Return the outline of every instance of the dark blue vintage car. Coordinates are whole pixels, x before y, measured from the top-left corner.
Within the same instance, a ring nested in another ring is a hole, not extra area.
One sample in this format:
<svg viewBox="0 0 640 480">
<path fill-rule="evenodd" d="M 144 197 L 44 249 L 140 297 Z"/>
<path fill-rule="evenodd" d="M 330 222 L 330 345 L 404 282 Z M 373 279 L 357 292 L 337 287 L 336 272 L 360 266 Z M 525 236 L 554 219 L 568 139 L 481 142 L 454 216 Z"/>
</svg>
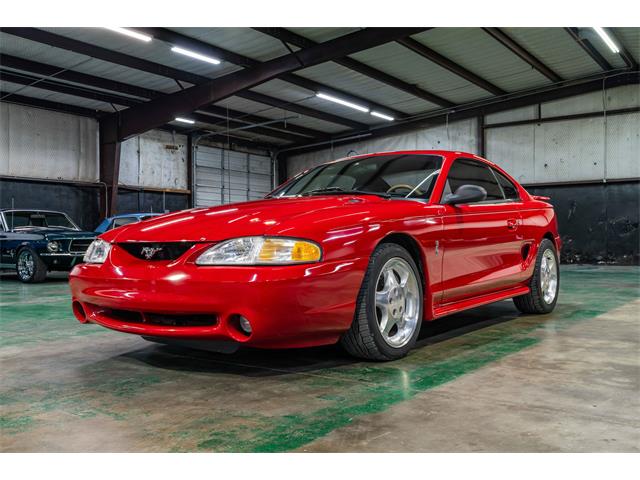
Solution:
<svg viewBox="0 0 640 480">
<path fill-rule="evenodd" d="M 85 252 L 96 236 L 96 233 L 83 231 L 65 214 L 60 212 L 43 210 L 25 210 L 5 209 L 0 211 L 0 268 L 15 268 L 18 277 L 22 282 L 31 283 L 44 281 L 48 271 L 69 271 L 76 264 L 82 261 Z"/>
</svg>

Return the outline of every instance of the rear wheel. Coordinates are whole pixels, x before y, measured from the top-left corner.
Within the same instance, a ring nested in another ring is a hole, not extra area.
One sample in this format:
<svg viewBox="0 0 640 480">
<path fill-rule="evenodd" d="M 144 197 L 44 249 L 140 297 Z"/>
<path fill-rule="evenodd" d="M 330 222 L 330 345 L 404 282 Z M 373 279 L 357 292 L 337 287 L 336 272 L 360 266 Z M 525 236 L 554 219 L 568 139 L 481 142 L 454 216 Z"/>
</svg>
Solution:
<svg viewBox="0 0 640 480">
<path fill-rule="evenodd" d="M 543 239 L 541 243 L 538 251 L 534 273 L 530 281 L 530 292 L 526 295 L 513 298 L 516 307 L 523 313 L 542 314 L 551 312 L 554 308 L 557 301 L 560 280 L 557 254 L 554 243 L 547 239 Z"/>
<path fill-rule="evenodd" d="M 44 281 L 47 274 L 47 266 L 37 254 L 30 248 L 26 247 L 19 251 L 16 266 L 16 272 L 19 280 L 25 283 L 35 283 Z"/>
<path fill-rule="evenodd" d="M 382 244 L 373 253 L 358 296 L 355 315 L 351 328 L 342 336 L 341 343 L 350 354 L 362 358 L 373 360 L 393 360 L 403 357 L 413 348 L 421 326 L 423 307 L 423 291 L 417 266 L 409 253 L 398 244 Z"/>
</svg>

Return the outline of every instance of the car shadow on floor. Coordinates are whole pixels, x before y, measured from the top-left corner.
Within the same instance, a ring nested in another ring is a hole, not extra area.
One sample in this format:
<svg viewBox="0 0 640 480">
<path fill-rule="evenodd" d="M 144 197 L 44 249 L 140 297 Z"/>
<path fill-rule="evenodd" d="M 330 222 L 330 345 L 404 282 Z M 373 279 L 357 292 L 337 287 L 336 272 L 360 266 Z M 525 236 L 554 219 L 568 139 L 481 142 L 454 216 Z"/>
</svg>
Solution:
<svg viewBox="0 0 640 480">
<path fill-rule="evenodd" d="M 243 348 L 232 354 L 224 354 L 191 349 L 182 347 L 156 344 L 151 344 L 147 347 L 120 355 L 130 361 L 140 362 L 156 368 L 188 372 L 232 374 L 253 377 L 285 375 L 295 373 L 308 373 L 364 362 L 362 360 L 352 357 L 342 350 L 339 345 L 298 349 L 266 350 Z M 424 322 L 415 348 L 420 349 L 475 331 L 518 318 L 520 314 L 509 300 L 461 313 L 430 322 Z"/>
</svg>

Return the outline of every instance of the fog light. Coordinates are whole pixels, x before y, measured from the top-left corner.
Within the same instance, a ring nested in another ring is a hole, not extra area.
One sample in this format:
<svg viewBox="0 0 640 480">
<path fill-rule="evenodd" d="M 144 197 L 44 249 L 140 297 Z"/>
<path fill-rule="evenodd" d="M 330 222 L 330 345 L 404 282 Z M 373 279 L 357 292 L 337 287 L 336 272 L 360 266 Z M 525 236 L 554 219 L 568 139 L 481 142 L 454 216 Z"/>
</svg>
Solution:
<svg viewBox="0 0 640 480">
<path fill-rule="evenodd" d="M 244 316 L 240 316 L 239 319 L 239 323 L 242 330 L 248 335 L 252 333 L 252 328 L 250 323 L 248 319 L 247 320 Z"/>
</svg>

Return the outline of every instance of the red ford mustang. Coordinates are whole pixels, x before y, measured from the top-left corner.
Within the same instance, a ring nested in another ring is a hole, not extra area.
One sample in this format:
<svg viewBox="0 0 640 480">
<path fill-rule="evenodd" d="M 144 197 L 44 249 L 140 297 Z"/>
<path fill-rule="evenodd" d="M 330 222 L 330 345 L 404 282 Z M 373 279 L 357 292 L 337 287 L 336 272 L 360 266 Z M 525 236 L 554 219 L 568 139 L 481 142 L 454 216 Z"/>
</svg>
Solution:
<svg viewBox="0 0 640 480">
<path fill-rule="evenodd" d="M 560 245 L 554 208 L 541 197 L 533 197 L 498 166 L 473 154 L 444 151 L 410 151 L 379 153 L 343 159 L 312 168 L 283 184 L 263 200 L 183 211 L 132 224 L 105 233 L 88 248 L 84 264 L 76 265 L 70 276 L 74 312 L 79 321 L 96 323 L 115 330 L 141 335 L 149 340 L 231 352 L 243 345 L 265 348 L 302 347 L 340 342 L 351 354 L 368 359 L 389 360 L 402 357 L 414 346 L 422 320 L 432 320 L 473 307 L 510 298 L 525 313 L 548 313 L 556 306 L 559 284 L 558 253 Z"/>
</svg>

